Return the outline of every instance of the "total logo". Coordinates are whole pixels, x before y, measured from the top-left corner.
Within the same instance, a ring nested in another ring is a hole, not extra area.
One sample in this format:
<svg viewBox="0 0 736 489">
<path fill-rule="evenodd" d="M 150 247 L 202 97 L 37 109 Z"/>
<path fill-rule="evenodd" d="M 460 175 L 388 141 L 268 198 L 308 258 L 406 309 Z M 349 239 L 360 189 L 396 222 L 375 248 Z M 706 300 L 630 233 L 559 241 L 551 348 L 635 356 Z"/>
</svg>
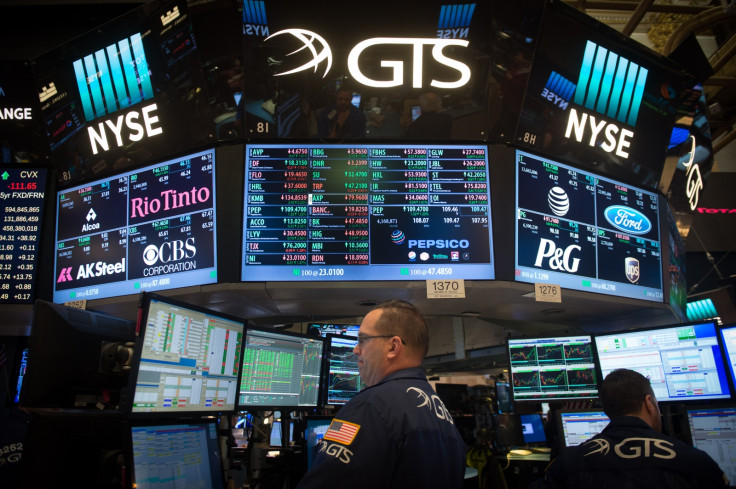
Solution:
<svg viewBox="0 0 736 489">
<path fill-rule="evenodd" d="M 375 46 L 407 46 L 412 58 L 412 88 L 423 88 L 424 46 L 432 46 L 432 56 L 437 63 L 457 71 L 458 75 L 456 79 L 448 81 L 432 79 L 429 86 L 442 89 L 453 89 L 462 87 L 470 81 L 471 71 L 467 65 L 445 54 L 444 49 L 450 46 L 467 47 L 470 41 L 459 39 L 381 37 L 364 40 L 355 45 L 348 55 L 347 66 L 351 76 L 356 82 L 369 87 L 382 88 L 396 87 L 404 85 L 404 60 L 380 60 L 380 67 L 387 69 L 390 76 L 386 79 L 377 80 L 368 77 L 360 70 L 359 61 L 363 52 Z M 287 55 L 308 52 L 312 58 L 300 66 L 274 75 L 279 76 L 288 75 L 311 69 L 316 73 L 319 66 L 324 62 L 326 67 L 322 78 L 326 77 L 332 65 L 332 51 L 326 40 L 318 34 L 305 29 L 292 28 L 279 31 L 267 37 L 266 42 L 278 36 L 289 35 L 301 42 L 302 46 Z"/>
<path fill-rule="evenodd" d="M 637 283 L 640 277 L 640 267 L 639 260 L 633 257 L 625 257 L 625 275 L 628 280 L 633 284 Z"/>
<path fill-rule="evenodd" d="M 582 248 L 578 245 L 571 245 L 563 249 L 557 247 L 554 241 L 542 238 L 540 244 L 534 265 L 536 267 L 542 267 L 545 259 L 549 259 L 547 265 L 549 269 L 564 271 L 571 273 L 577 273 L 579 266 L 580 258 L 573 257 L 573 252 L 580 252 Z"/>
<path fill-rule="evenodd" d="M 617 229 L 627 233 L 642 235 L 652 231 L 652 223 L 643 213 L 625 206 L 616 205 L 605 208 L 604 215 L 609 223 Z"/>
<path fill-rule="evenodd" d="M 110 264 L 102 261 L 94 263 L 79 266 L 76 276 L 76 280 L 85 279 L 109 275 L 112 275 L 125 272 L 125 257 L 119 262 Z M 73 267 L 67 267 L 62 269 L 56 283 L 71 282 L 73 279 L 71 272 Z"/>
<path fill-rule="evenodd" d="M 192 258 L 196 255 L 195 238 L 191 237 L 184 241 L 178 240 L 163 243 L 159 246 L 152 244 L 146 247 L 143 252 L 143 260 L 146 265 L 152 266 L 158 263 L 168 263 Z"/>
<path fill-rule="evenodd" d="M 86 232 L 95 230 L 100 228 L 100 222 L 89 222 L 91 221 L 95 221 L 97 215 L 92 207 L 91 207 L 86 216 L 87 223 L 82 226 L 82 232 Z"/>
</svg>

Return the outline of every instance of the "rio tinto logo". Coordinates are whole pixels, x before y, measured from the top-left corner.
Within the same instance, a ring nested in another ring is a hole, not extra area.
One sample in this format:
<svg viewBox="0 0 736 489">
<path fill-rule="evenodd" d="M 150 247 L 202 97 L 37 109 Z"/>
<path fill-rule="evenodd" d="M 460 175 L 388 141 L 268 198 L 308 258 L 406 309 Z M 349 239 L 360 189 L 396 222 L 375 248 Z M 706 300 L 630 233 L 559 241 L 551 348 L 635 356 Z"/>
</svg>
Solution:
<svg viewBox="0 0 736 489">
<path fill-rule="evenodd" d="M 432 56 L 439 63 L 458 72 L 457 78 L 451 81 L 431 80 L 430 86 L 443 89 L 452 89 L 462 87 L 469 82 L 471 74 L 470 68 L 464 63 L 445 54 L 444 49 L 451 46 L 467 47 L 470 41 L 459 39 L 419 38 L 379 37 L 364 40 L 355 45 L 349 53 L 347 62 L 348 70 L 357 83 L 371 87 L 380 88 L 398 87 L 404 84 L 404 60 L 380 60 L 380 67 L 389 69 L 390 78 L 381 80 L 371 79 L 360 70 L 359 61 L 363 52 L 374 46 L 401 45 L 410 47 L 413 58 L 412 63 L 412 88 L 422 88 L 423 84 L 424 46 L 432 46 Z M 265 42 L 277 36 L 290 35 L 302 43 L 302 47 L 290 53 L 291 55 L 306 49 L 311 55 L 311 60 L 297 67 L 274 76 L 283 76 L 311 69 L 315 71 L 324 62 L 326 66 L 323 78 L 328 74 L 332 64 L 332 52 L 326 40 L 316 33 L 303 29 L 292 28 L 279 31 L 267 37 Z"/>
</svg>

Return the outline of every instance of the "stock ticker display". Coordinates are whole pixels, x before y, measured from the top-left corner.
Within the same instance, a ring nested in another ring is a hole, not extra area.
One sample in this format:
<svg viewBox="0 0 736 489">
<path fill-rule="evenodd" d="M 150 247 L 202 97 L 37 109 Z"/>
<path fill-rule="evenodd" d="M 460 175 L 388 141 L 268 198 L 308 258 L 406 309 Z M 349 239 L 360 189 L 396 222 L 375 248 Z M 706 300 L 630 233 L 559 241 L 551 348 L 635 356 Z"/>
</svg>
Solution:
<svg viewBox="0 0 736 489">
<path fill-rule="evenodd" d="M 46 189 L 47 170 L 36 168 L 20 168 L 0 167 L 0 205 L 2 205 L 2 230 L 0 237 L 0 304 L 23 304 L 32 303 L 34 299 L 37 266 L 43 215 L 44 198 Z"/>
<path fill-rule="evenodd" d="M 516 238 L 515 281 L 556 284 L 567 288 L 659 302 L 663 301 L 661 250 L 660 244 L 658 196 L 651 192 L 630 187 L 624 184 L 532 155 L 518 150 L 516 156 L 516 211 L 517 215 Z"/>
<path fill-rule="evenodd" d="M 246 146 L 242 281 L 372 280 L 416 280 L 436 278 L 494 279 L 487 150 L 486 146 L 436 145 L 294 145 L 263 144 Z"/>
<path fill-rule="evenodd" d="M 61 191 L 57 195 L 55 278 L 54 301 L 59 302 L 78 299 L 93 299 L 216 282 L 214 150 L 209 150 Z"/>
<path fill-rule="evenodd" d="M 597 386 L 594 359 L 590 336 L 571 337 L 508 339 L 508 346 L 513 396 L 516 401 L 529 400 L 537 401 L 541 400 L 575 398 L 597 397 Z"/>
</svg>

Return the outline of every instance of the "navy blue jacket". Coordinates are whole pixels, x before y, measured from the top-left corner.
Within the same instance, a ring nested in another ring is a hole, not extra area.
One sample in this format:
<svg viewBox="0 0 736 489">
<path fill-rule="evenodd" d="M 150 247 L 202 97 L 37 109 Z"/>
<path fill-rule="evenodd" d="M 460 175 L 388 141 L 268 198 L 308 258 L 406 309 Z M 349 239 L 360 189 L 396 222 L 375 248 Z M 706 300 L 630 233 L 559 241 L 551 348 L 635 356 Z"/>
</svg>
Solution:
<svg viewBox="0 0 736 489">
<path fill-rule="evenodd" d="M 611 421 L 601 433 L 578 446 L 565 449 L 549 466 L 543 478 L 531 483 L 530 489 L 592 488 L 599 489 L 693 489 L 697 488 L 724 489 L 728 487 L 727 479 L 714 460 L 706 453 L 682 442 L 653 430 L 646 422 L 637 417 L 625 416 Z"/>
<path fill-rule="evenodd" d="M 449 413 L 426 379 L 421 368 L 411 368 L 392 373 L 375 385 L 362 390 L 338 412 L 319 446 L 314 465 L 298 484 L 297 489 L 343 489 L 434 488 L 453 489 L 462 487 L 465 469 L 465 445 Z"/>
</svg>

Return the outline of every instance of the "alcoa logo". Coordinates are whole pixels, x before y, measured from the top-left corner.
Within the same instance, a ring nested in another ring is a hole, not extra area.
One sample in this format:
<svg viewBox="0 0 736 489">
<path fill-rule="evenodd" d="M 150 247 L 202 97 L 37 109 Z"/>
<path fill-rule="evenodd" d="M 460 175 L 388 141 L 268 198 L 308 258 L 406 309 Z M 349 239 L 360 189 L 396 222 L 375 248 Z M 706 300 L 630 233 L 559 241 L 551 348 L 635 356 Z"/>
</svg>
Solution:
<svg viewBox="0 0 736 489">
<path fill-rule="evenodd" d="M 569 198 L 564 190 L 559 187 L 553 187 L 548 193 L 548 204 L 553 213 L 558 216 L 565 216 L 569 210 L 570 206 Z"/>
<path fill-rule="evenodd" d="M 645 215 L 638 211 L 624 206 L 616 205 L 605 208 L 604 215 L 609 223 L 617 229 L 627 233 L 636 234 L 645 234 L 652 230 L 652 223 Z"/>
<path fill-rule="evenodd" d="M 363 40 L 353 47 L 349 54 L 347 62 L 348 70 L 356 82 L 367 86 L 379 88 L 397 87 L 404 84 L 404 61 L 398 60 L 381 60 L 380 67 L 390 69 L 391 78 L 386 80 L 374 80 L 363 74 L 359 66 L 359 59 L 363 51 L 373 46 L 382 45 L 402 45 L 411 46 L 413 54 L 412 77 L 412 88 L 422 88 L 423 68 L 423 46 L 428 45 L 432 46 L 432 56 L 439 63 L 455 70 L 459 73 L 459 77 L 453 81 L 442 81 L 434 79 L 429 83 L 433 87 L 447 89 L 460 88 L 469 82 L 471 74 L 470 68 L 465 64 L 444 54 L 443 50 L 449 46 L 467 47 L 470 41 L 459 39 L 420 38 L 404 38 L 380 37 Z M 275 74 L 275 76 L 287 75 L 307 70 L 313 68 L 315 73 L 320 64 L 325 60 L 326 66 L 323 78 L 327 76 L 332 64 L 332 52 L 326 40 L 318 34 L 304 29 L 293 28 L 279 31 L 267 37 L 265 41 L 281 35 L 288 34 L 299 40 L 304 45 L 286 56 L 293 55 L 306 49 L 311 53 L 312 59 L 302 65 L 285 72 Z"/>
</svg>

